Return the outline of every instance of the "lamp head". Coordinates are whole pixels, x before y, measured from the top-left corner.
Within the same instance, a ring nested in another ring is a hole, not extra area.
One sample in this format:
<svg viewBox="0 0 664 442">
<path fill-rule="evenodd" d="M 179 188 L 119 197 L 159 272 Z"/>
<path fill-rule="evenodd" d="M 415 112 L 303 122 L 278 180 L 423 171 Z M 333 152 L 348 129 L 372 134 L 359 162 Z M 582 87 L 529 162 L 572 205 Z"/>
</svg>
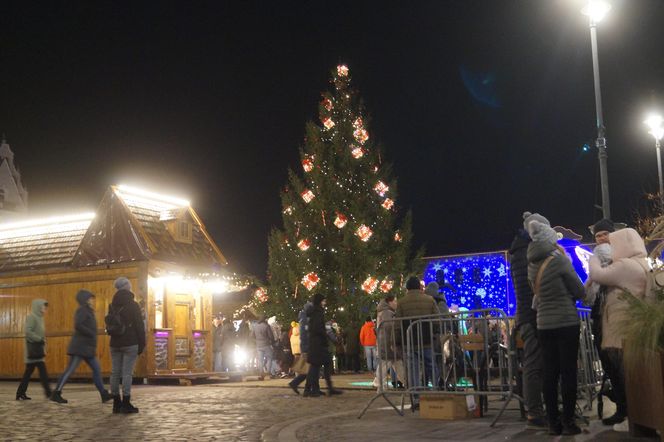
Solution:
<svg viewBox="0 0 664 442">
<path fill-rule="evenodd" d="M 661 115 L 657 114 L 652 114 L 643 122 L 648 126 L 650 130 L 648 131 L 657 141 L 661 140 L 664 136 L 664 129 L 663 122 L 664 124 L 664 119 Z"/>
<path fill-rule="evenodd" d="M 601 0 L 589 0 L 587 5 L 582 9 L 582 13 L 590 18 L 591 23 L 595 24 L 600 22 L 607 14 L 611 10 L 612 6 L 608 2 Z"/>
</svg>

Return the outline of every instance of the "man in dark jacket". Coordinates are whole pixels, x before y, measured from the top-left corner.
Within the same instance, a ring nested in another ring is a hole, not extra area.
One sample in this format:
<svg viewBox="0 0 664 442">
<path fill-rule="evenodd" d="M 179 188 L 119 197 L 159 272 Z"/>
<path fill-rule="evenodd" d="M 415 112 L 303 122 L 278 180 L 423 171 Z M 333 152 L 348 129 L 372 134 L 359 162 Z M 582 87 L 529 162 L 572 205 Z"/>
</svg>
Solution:
<svg viewBox="0 0 664 442">
<path fill-rule="evenodd" d="M 538 429 L 547 427 L 542 401 L 542 358 L 541 351 L 537 336 L 536 312 L 532 309 L 533 293 L 528 280 L 528 269 L 527 250 L 531 240 L 526 230 L 520 229 L 512 243 L 509 252 L 511 275 L 516 297 L 516 327 L 524 343 L 522 360 L 523 370 L 522 392 L 528 416 L 528 428 Z"/>
<path fill-rule="evenodd" d="M 122 333 L 112 334 L 110 341 L 112 364 L 112 372 L 110 380 L 111 390 L 114 398 L 113 413 L 137 413 L 138 409 L 131 404 L 130 400 L 134 366 L 137 358 L 144 350 L 146 342 L 144 321 L 140 306 L 134 299 L 134 295 L 131 291 L 131 282 L 125 277 L 120 277 L 114 282 L 114 286 L 117 290 L 109 308 L 109 313 L 113 313 L 119 317 L 124 329 Z M 121 401 L 119 386 L 122 381 L 123 396 Z"/>
<path fill-rule="evenodd" d="M 61 393 L 64 386 L 69 378 L 83 361 L 92 369 L 94 383 L 100 394 L 102 402 L 106 402 L 114 397 L 105 389 L 103 382 L 99 363 L 96 357 L 97 337 L 97 324 L 93 307 L 95 296 L 90 292 L 86 290 L 81 290 L 75 295 L 79 306 L 74 315 L 74 333 L 72 338 L 68 347 L 67 353 L 70 357 L 68 366 L 60 378 L 56 387 L 50 399 L 55 402 L 62 403 L 68 403 L 66 399 L 62 398 Z"/>
<path fill-rule="evenodd" d="M 333 387 L 331 378 L 332 372 L 332 358 L 329 351 L 328 338 L 324 317 L 325 297 L 322 293 L 318 293 L 313 296 L 312 300 L 313 308 L 309 315 L 308 331 L 309 335 L 309 351 L 307 355 L 310 366 L 307 379 L 311 389 L 310 393 L 303 396 L 316 397 L 321 396 L 319 384 L 320 366 L 324 366 L 324 375 L 330 396 L 336 394 L 341 394 L 342 390 L 338 390 Z"/>
</svg>

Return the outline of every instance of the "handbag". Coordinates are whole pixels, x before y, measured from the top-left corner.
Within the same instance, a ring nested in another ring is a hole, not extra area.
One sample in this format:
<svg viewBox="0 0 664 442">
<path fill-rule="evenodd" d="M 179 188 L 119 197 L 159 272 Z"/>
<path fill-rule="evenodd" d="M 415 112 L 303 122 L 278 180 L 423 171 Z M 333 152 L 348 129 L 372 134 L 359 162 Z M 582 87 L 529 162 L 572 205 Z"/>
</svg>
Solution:
<svg viewBox="0 0 664 442">
<path fill-rule="evenodd" d="M 33 342 L 27 341 L 27 347 L 28 359 L 40 359 L 45 357 L 45 342 Z"/>
</svg>

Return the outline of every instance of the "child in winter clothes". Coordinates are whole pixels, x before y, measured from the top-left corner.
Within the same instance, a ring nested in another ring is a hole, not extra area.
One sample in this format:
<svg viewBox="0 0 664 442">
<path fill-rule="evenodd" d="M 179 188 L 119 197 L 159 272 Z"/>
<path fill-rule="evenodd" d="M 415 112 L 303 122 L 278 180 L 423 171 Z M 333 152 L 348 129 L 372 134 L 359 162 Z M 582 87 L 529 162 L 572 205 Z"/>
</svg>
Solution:
<svg viewBox="0 0 664 442">
<path fill-rule="evenodd" d="M 25 325 L 25 371 L 21 382 L 16 393 L 16 400 L 31 400 L 26 394 L 30 379 L 35 368 L 39 369 L 40 380 L 47 398 L 51 397 L 51 391 L 48 379 L 48 375 L 44 361 L 45 355 L 45 329 L 43 317 L 49 305 L 44 299 L 36 299 L 32 301 L 31 312 L 26 318 Z"/>
</svg>

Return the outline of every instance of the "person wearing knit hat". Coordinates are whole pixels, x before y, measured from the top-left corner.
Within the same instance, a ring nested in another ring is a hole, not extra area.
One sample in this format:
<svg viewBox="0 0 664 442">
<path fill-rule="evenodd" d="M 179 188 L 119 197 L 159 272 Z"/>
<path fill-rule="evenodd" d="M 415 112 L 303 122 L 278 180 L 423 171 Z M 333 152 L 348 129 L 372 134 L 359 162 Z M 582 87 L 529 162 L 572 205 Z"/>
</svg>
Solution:
<svg viewBox="0 0 664 442">
<path fill-rule="evenodd" d="M 426 285 L 425 290 L 425 294 L 429 295 L 435 300 L 437 304 L 441 314 L 445 314 L 449 313 L 449 309 L 446 298 L 444 294 L 439 292 L 440 288 L 439 284 L 435 280 Z"/>
<path fill-rule="evenodd" d="M 114 282 L 114 286 L 116 290 L 124 290 L 131 291 L 132 289 L 131 283 L 128 278 L 122 276 L 117 278 Z"/>
<path fill-rule="evenodd" d="M 577 393 L 577 360 L 579 345 L 580 324 L 576 306 L 576 301 L 582 298 L 585 293 L 583 285 L 566 254 L 561 251 L 557 243 L 557 233 L 546 223 L 536 219 L 528 222 L 529 234 L 533 240 L 528 246 L 527 252 L 528 270 L 528 279 L 533 288 L 534 295 L 532 307 L 536 312 L 536 319 L 538 338 L 543 360 L 543 393 L 545 401 L 550 435 L 574 435 L 582 432 L 575 421 L 575 412 Z M 558 387 L 559 383 L 562 396 L 563 411 L 561 417 L 558 406 Z"/>
<path fill-rule="evenodd" d="M 609 234 L 616 231 L 615 224 L 609 219 L 604 218 L 593 225 L 590 229 L 594 237 L 597 244 L 609 243 Z"/>
<path fill-rule="evenodd" d="M 531 230 L 529 226 L 533 221 L 537 221 L 541 223 L 545 224 L 550 227 L 550 223 L 548 219 L 538 213 L 532 213 L 527 211 L 522 214 L 524 230 L 529 233 L 532 239 Z"/>
</svg>

